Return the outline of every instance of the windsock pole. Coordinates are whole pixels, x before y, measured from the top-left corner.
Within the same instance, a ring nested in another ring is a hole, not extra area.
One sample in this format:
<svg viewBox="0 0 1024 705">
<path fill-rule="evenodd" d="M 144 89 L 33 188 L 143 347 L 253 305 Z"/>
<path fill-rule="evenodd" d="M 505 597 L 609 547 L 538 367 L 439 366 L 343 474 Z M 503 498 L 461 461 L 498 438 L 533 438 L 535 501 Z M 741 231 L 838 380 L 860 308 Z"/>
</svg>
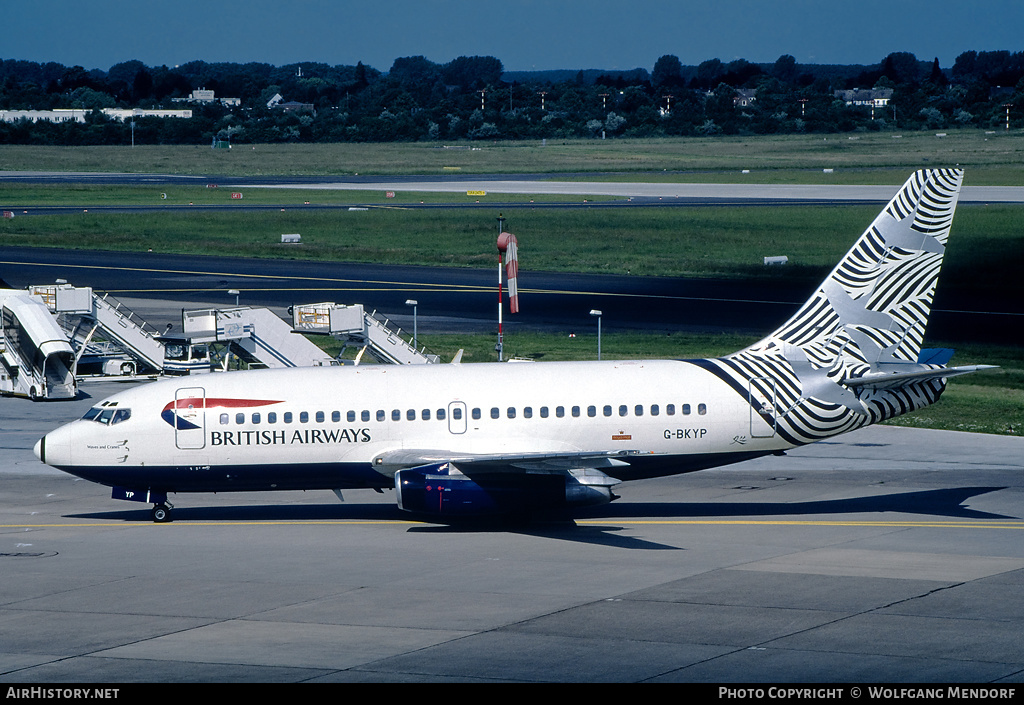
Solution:
<svg viewBox="0 0 1024 705">
<path fill-rule="evenodd" d="M 498 321 L 498 341 L 496 347 L 499 362 L 503 362 L 503 309 L 502 294 L 503 282 L 502 267 L 503 269 L 501 242 L 505 218 L 499 213 L 498 220 L 498 227 L 499 231 L 498 240 L 498 297 L 497 301 Z"/>
<path fill-rule="evenodd" d="M 518 249 L 516 236 L 511 233 L 501 231 L 505 219 L 499 216 L 499 234 L 497 242 L 497 247 L 499 255 L 498 268 L 498 304 L 499 340 L 497 348 L 500 362 L 502 359 L 503 336 L 502 325 L 503 308 L 502 303 L 502 254 L 504 254 L 504 267 L 508 282 L 508 287 L 510 302 L 510 313 L 517 313 L 519 309 L 519 302 L 517 282 L 518 276 Z"/>
</svg>

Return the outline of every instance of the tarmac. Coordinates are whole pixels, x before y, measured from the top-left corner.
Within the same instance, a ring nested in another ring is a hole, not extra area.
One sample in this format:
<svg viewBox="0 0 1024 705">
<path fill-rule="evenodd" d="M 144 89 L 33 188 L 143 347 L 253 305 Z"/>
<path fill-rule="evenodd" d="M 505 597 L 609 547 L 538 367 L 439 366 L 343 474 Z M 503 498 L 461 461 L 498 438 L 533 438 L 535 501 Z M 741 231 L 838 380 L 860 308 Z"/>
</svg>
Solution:
<svg viewBox="0 0 1024 705">
<path fill-rule="evenodd" d="M 146 506 L 111 499 L 108 489 L 47 468 L 30 451 L 40 435 L 130 382 L 84 380 L 84 397 L 71 402 L 32 403 L 18 398 L 0 402 L 0 683 L 484 682 L 899 683 L 1017 684 L 1024 680 L 1024 438 L 879 426 L 773 457 L 710 471 L 623 484 L 618 501 L 571 521 L 447 526 L 414 521 L 396 509 L 392 492 L 348 491 L 342 504 L 331 492 L 176 495 L 174 523 L 153 524 Z"/>
</svg>

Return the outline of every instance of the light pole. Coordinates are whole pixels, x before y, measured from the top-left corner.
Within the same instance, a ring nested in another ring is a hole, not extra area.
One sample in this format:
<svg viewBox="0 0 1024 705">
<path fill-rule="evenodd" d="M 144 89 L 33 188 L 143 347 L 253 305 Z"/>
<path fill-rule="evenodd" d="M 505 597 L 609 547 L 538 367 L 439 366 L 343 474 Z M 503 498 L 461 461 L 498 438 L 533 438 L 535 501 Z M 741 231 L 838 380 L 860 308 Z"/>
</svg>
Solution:
<svg viewBox="0 0 1024 705">
<path fill-rule="evenodd" d="M 413 347 L 418 349 L 418 321 L 417 312 L 418 300 L 408 299 L 405 304 L 413 307 L 414 321 L 414 326 Z"/>
<path fill-rule="evenodd" d="M 590 311 L 590 315 L 597 317 L 598 329 L 598 347 L 597 345 L 598 354 L 597 358 L 600 362 L 602 356 L 601 353 L 601 320 L 603 313 L 601 310 L 594 309 Z"/>
<path fill-rule="evenodd" d="M 233 295 L 236 299 L 236 308 L 239 304 L 239 298 L 240 294 L 239 290 L 233 289 L 232 289 L 227 292 L 229 296 Z"/>
</svg>

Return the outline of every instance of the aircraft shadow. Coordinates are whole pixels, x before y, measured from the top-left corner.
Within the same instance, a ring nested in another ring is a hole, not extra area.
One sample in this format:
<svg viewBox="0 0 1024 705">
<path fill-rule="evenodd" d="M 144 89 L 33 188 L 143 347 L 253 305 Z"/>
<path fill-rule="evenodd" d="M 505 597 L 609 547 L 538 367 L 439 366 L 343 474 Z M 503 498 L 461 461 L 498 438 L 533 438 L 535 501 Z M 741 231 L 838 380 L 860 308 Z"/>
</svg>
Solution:
<svg viewBox="0 0 1024 705">
<path fill-rule="evenodd" d="M 736 502 L 669 503 L 629 502 L 615 503 L 591 510 L 574 512 L 572 516 L 438 520 L 410 515 L 389 504 L 245 505 L 210 507 L 177 507 L 173 512 L 175 522 L 265 522 L 286 521 L 303 522 L 326 521 L 414 522 L 408 532 L 437 534 L 499 532 L 619 548 L 651 550 L 685 550 L 622 534 L 624 527 L 614 525 L 615 519 L 658 518 L 664 519 L 831 515 L 895 513 L 945 517 L 959 519 L 1018 519 L 1014 517 L 969 509 L 961 505 L 973 497 L 1000 490 L 1006 487 L 967 487 L 888 494 L 865 497 L 807 502 L 742 503 Z M 151 521 L 148 509 L 129 508 L 124 510 L 67 515 L 72 518 L 143 523 Z M 607 521 L 608 525 L 578 525 L 574 519 L 595 519 Z"/>
<path fill-rule="evenodd" d="M 801 502 L 780 502 L 642 503 L 634 502 L 614 503 L 588 513 L 587 517 L 604 519 L 643 518 L 682 518 L 792 516 L 847 514 L 896 513 L 947 517 L 959 519 L 1016 519 L 1020 518 L 970 509 L 961 505 L 973 497 L 1004 489 L 1006 487 L 963 487 L 878 495 L 867 497 Z M 583 518 L 583 513 L 578 513 L 576 518 Z"/>
</svg>

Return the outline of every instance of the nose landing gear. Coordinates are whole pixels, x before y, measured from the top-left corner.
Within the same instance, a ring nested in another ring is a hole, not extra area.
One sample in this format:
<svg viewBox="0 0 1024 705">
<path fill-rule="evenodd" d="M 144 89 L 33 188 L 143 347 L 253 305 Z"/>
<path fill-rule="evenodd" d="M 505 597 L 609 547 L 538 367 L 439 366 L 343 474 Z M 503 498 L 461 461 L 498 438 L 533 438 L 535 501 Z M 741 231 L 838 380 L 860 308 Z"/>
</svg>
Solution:
<svg viewBox="0 0 1024 705">
<path fill-rule="evenodd" d="M 174 506 L 166 502 L 162 502 L 154 505 L 153 509 L 151 511 L 152 520 L 156 523 L 166 523 L 172 521 L 171 511 Z"/>
</svg>

